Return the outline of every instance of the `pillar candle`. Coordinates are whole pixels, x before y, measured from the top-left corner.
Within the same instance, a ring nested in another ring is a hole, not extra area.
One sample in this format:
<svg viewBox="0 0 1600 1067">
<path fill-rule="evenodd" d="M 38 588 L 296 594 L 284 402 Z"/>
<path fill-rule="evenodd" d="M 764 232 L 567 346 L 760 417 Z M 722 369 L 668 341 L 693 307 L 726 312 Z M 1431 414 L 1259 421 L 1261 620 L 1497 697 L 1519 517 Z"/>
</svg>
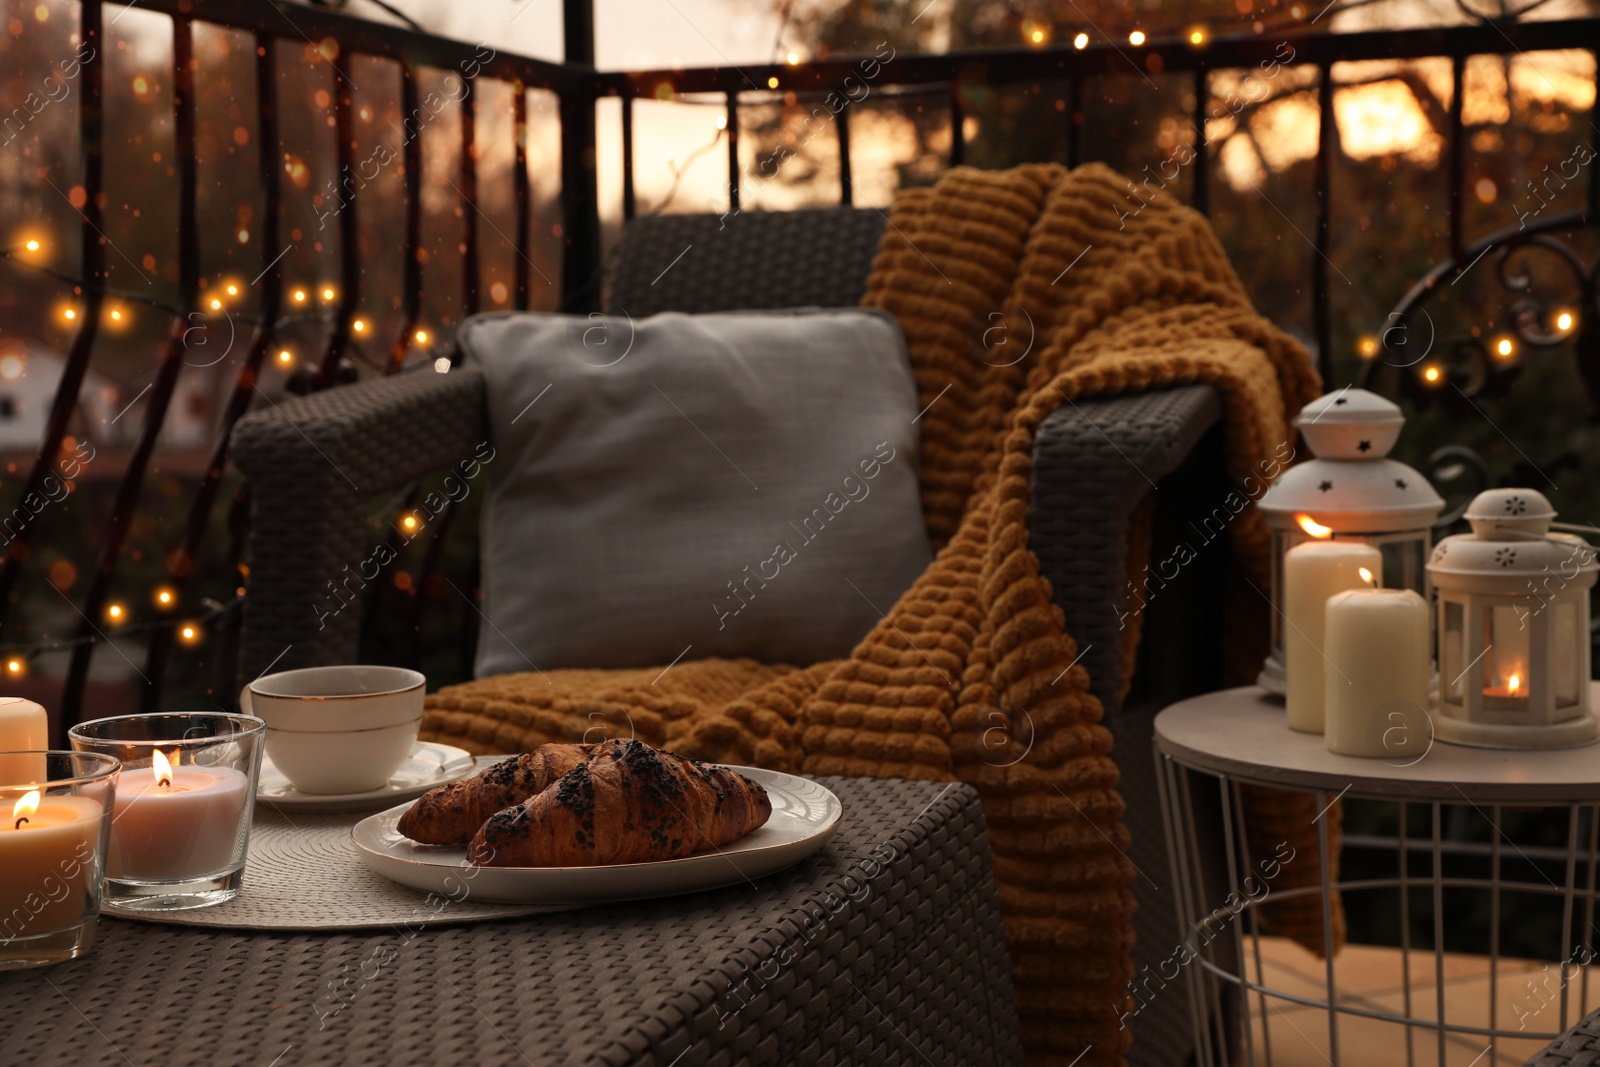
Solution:
<svg viewBox="0 0 1600 1067">
<path fill-rule="evenodd" d="M 1345 590 L 1382 584 L 1382 558 L 1378 548 L 1359 542 L 1319 541 L 1298 545 L 1287 552 L 1284 563 L 1285 601 L 1285 644 L 1287 687 L 1287 722 L 1293 730 L 1319 734 L 1324 732 L 1324 630 L 1327 598 Z M 1372 575 L 1369 581 L 1361 576 L 1363 567 Z"/>
<path fill-rule="evenodd" d="M 42 750 L 48 749 L 48 722 L 45 709 L 35 702 L 17 697 L 0 697 L 0 753 L 34 750 L 41 753 L 35 756 L 0 755 L 0 785 L 30 784 L 43 781 L 46 773 L 46 763 Z"/>
<path fill-rule="evenodd" d="M 1328 662 L 1325 669 L 1326 748 L 1350 756 L 1412 758 L 1426 752 L 1430 735 L 1428 720 L 1430 661 L 1428 605 L 1421 596 L 1410 590 L 1357 589 L 1335 594 L 1326 602 L 1324 650 Z"/>
</svg>

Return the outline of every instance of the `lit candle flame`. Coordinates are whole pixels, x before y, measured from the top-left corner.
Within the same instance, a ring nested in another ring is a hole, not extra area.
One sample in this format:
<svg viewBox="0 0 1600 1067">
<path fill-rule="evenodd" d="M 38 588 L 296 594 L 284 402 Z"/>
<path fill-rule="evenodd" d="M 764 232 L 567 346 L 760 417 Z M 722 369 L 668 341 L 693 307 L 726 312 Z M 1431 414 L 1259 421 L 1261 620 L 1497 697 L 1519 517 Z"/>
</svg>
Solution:
<svg viewBox="0 0 1600 1067">
<path fill-rule="evenodd" d="M 1514 673 L 1509 676 L 1508 683 L 1508 689 L 1511 695 L 1517 695 L 1521 687 L 1521 680 L 1519 674 Z"/>
<path fill-rule="evenodd" d="M 157 748 L 153 753 L 152 770 L 158 787 L 164 787 L 170 790 L 172 783 L 172 762 Z"/>
<path fill-rule="evenodd" d="M 1303 530 L 1312 537 L 1320 539 L 1328 538 L 1332 532 L 1332 528 L 1318 523 L 1307 514 L 1302 513 L 1296 515 L 1296 521 Z"/>
<path fill-rule="evenodd" d="M 41 792 L 36 789 L 30 791 L 17 800 L 13 808 L 14 829 L 20 829 L 21 825 L 29 821 L 27 817 L 37 812 L 41 799 Z"/>
<path fill-rule="evenodd" d="M 1372 583 L 1374 577 L 1371 571 L 1364 567 L 1360 567 L 1358 572 L 1362 580 L 1367 583 Z"/>
</svg>

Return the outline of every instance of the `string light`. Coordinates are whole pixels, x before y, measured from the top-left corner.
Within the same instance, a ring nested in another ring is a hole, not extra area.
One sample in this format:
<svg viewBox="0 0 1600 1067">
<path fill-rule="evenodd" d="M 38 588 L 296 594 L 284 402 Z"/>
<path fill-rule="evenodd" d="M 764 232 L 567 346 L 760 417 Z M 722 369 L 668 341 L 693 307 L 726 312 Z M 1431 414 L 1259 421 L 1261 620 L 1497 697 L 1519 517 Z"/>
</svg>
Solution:
<svg viewBox="0 0 1600 1067">
<path fill-rule="evenodd" d="M 1515 347 L 1510 338 L 1500 338 L 1495 346 L 1495 352 L 1498 357 L 1503 360 L 1508 360 L 1514 356 L 1515 352 Z"/>
<path fill-rule="evenodd" d="M 291 296 L 295 303 L 302 303 L 306 301 L 307 297 L 305 290 L 301 289 L 296 289 Z"/>
<path fill-rule="evenodd" d="M 1425 381 L 1430 384 L 1435 384 L 1439 383 L 1443 376 L 1440 368 L 1436 365 L 1429 365 L 1424 368 L 1422 372 L 1422 376 Z"/>
<path fill-rule="evenodd" d="M 1556 319 L 1556 323 L 1558 330 L 1565 332 L 1570 330 L 1574 323 L 1574 317 L 1571 312 L 1563 311 L 1558 314 Z"/>
<path fill-rule="evenodd" d="M 26 660 L 18 657 L 9 657 L 6 662 L 6 670 L 8 675 L 14 678 L 19 678 L 25 676 L 27 668 Z"/>
<path fill-rule="evenodd" d="M 331 301 L 335 298 L 336 292 L 331 286 L 329 287 L 324 287 L 322 291 L 322 298 L 326 301 Z"/>
<path fill-rule="evenodd" d="M 177 629 L 177 635 L 181 643 L 190 646 L 197 645 L 201 639 L 201 631 L 195 623 L 184 623 Z"/>
<path fill-rule="evenodd" d="M 226 286 L 226 291 L 227 295 L 232 296 L 238 295 L 238 285 L 231 283 Z"/>
<path fill-rule="evenodd" d="M 126 620 L 126 609 L 119 603 L 113 602 L 106 607 L 106 617 L 113 624 L 119 624 Z"/>
<path fill-rule="evenodd" d="M 1089 35 L 1085 32 L 1079 32 L 1075 37 L 1073 42 L 1076 49 L 1081 50 L 1085 49 L 1090 42 Z"/>
<path fill-rule="evenodd" d="M 767 83 L 769 88 L 774 89 L 778 88 L 779 84 L 779 79 L 775 76 L 769 76 Z"/>
<path fill-rule="evenodd" d="M 358 333 L 364 332 L 366 328 L 366 324 L 363 319 L 357 318 L 352 323 L 352 329 Z"/>
<path fill-rule="evenodd" d="M 294 357 L 291 350 L 286 348 L 281 350 L 277 353 L 277 360 L 280 365 L 286 367 L 293 363 Z"/>
<path fill-rule="evenodd" d="M 414 515 L 408 514 L 402 520 L 402 526 L 408 533 L 416 530 L 419 524 L 417 519 Z"/>
<path fill-rule="evenodd" d="M 1146 40 L 1146 34 L 1141 30 L 1135 30 L 1130 33 L 1129 38 L 1130 44 L 1136 47 L 1144 44 Z"/>
<path fill-rule="evenodd" d="M 429 335 L 427 329 L 417 329 L 414 335 L 416 342 L 420 345 L 426 345 L 429 341 Z"/>
<path fill-rule="evenodd" d="M 211 310 L 220 310 L 222 307 L 222 302 L 218 299 L 214 298 L 210 303 Z"/>
<path fill-rule="evenodd" d="M 788 52 L 786 57 L 787 61 L 790 65 L 796 65 L 800 62 L 800 58 L 795 51 Z"/>
<path fill-rule="evenodd" d="M 25 247 L 27 251 L 34 252 L 38 251 L 41 248 L 39 240 L 30 240 L 26 242 Z"/>
<path fill-rule="evenodd" d="M 1194 28 L 1188 35 L 1190 43 L 1197 46 L 1203 44 L 1206 38 L 1205 32 L 1199 28 Z"/>
<path fill-rule="evenodd" d="M 68 307 L 61 312 L 63 318 L 68 321 L 75 320 L 77 314 L 74 308 Z"/>
<path fill-rule="evenodd" d="M 153 594 L 153 600 L 159 608 L 170 608 L 176 601 L 176 592 L 169 587 L 161 586 L 156 589 Z"/>
<path fill-rule="evenodd" d="M 1378 353 L 1379 345 L 1377 338 L 1370 335 L 1366 335 L 1361 338 L 1358 343 L 1358 351 L 1361 357 L 1368 359 L 1373 357 Z"/>
</svg>

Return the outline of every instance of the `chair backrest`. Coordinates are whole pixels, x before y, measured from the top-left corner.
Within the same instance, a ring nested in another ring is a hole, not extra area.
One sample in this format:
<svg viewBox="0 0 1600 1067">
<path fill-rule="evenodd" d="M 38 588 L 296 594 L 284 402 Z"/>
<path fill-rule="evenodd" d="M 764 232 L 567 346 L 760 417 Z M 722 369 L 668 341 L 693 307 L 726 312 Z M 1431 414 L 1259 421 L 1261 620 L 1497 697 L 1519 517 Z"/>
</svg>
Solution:
<svg viewBox="0 0 1600 1067">
<path fill-rule="evenodd" d="M 606 303 L 607 311 L 641 317 L 662 311 L 703 312 L 812 306 L 837 307 L 859 304 L 886 222 L 886 215 L 875 209 L 835 208 L 743 213 L 734 215 L 692 214 L 639 217 L 626 226 Z"/>
</svg>

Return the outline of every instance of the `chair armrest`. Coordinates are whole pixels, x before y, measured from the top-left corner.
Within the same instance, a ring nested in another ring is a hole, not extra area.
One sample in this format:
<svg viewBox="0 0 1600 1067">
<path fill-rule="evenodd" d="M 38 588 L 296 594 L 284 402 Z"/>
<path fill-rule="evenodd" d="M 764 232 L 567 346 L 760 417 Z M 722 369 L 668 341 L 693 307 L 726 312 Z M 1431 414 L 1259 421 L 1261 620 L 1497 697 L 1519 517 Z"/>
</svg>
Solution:
<svg viewBox="0 0 1600 1067">
<path fill-rule="evenodd" d="M 241 419 L 232 436 L 231 453 L 250 486 L 252 509 L 247 555 L 250 571 L 242 621 L 240 667 L 243 679 L 253 678 L 270 665 L 277 670 L 355 661 L 362 612 L 341 609 L 335 589 L 347 596 L 363 586 L 358 570 L 369 553 L 367 515 L 370 500 L 422 476 L 472 459 L 489 438 L 482 373 L 468 366 L 447 374 L 411 373 L 348 385 L 269 405 Z"/>
<path fill-rule="evenodd" d="M 1062 405 L 1041 426 L 1034 445 L 1033 489 L 1030 512 L 1030 544 L 1064 614 L 1066 631 L 1077 641 L 1092 690 L 1104 706 L 1108 720 L 1115 717 L 1121 703 L 1122 633 L 1127 600 L 1129 521 L 1136 506 L 1153 492 L 1160 479 L 1180 466 L 1222 414 L 1219 394 L 1211 386 L 1196 385 Z"/>
</svg>

